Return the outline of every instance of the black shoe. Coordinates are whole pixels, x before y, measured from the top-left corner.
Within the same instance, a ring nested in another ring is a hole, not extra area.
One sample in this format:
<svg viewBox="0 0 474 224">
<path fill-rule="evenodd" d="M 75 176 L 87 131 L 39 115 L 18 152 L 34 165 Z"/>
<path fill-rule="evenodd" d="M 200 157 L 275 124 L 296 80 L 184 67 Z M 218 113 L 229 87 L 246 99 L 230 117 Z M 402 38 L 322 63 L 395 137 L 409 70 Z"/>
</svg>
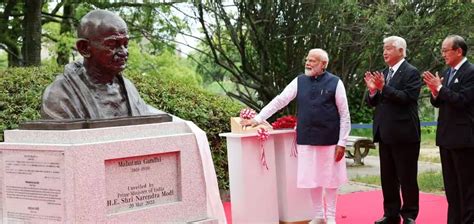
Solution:
<svg viewBox="0 0 474 224">
<path fill-rule="evenodd" d="M 385 216 L 380 219 L 374 222 L 376 223 L 373 224 L 400 224 L 400 217 L 385 217 Z"/>
<path fill-rule="evenodd" d="M 411 218 L 405 218 L 407 219 L 404 218 L 403 224 L 416 224 L 415 220 Z"/>
</svg>

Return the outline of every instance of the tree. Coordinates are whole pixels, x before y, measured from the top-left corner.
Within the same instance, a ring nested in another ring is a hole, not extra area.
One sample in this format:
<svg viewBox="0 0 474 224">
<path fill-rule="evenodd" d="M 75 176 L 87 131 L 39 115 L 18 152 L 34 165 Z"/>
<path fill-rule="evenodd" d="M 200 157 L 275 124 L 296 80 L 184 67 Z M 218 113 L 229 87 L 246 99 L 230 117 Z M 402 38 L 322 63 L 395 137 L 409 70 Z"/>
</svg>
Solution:
<svg viewBox="0 0 474 224">
<path fill-rule="evenodd" d="M 75 23 L 74 19 L 75 11 L 74 9 L 76 5 L 72 0 L 64 0 L 62 5 L 63 9 L 63 18 L 60 25 L 60 32 L 59 32 L 61 37 L 71 37 L 74 32 Z M 69 46 L 67 41 L 61 41 L 61 38 L 57 43 L 58 45 L 57 50 L 58 48 L 57 55 L 57 63 L 60 65 L 64 65 L 68 63 L 72 50 L 75 46 Z"/>
<path fill-rule="evenodd" d="M 23 49 L 24 60 L 26 66 L 39 66 L 41 62 L 41 16 L 42 0 L 26 0 L 24 6 L 24 11 L 25 13 L 23 21 L 24 25 L 23 46 L 22 51 Z"/>
<path fill-rule="evenodd" d="M 90 0 L 86 1 L 62 0 L 54 3 L 54 8 L 50 9 L 48 1 L 29 0 L 23 1 L 7 0 L 0 3 L 0 7 L 3 11 L 0 15 L 0 47 L 8 53 L 9 66 L 40 65 L 41 36 L 45 37 L 44 41 L 53 46 L 59 64 L 67 64 L 75 47 L 72 39 L 80 18 L 92 9 L 100 8 L 116 12 L 122 16 L 129 26 L 131 39 L 146 40 L 147 50 L 154 53 L 174 49 L 174 45 L 172 41 L 178 30 L 186 29 L 186 24 L 171 13 L 170 7 L 178 2 L 148 2 L 140 3 Z M 46 26 L 47 30 L 42 33 L 42 26 Z"/>
<path fill-rule="evenodd" d="M 370 121 L 369 109 L 364 105 L 365 86 L 363 82 L 364 71 L 384 68 L 382 54 L 382 41 L 385 36 L 396 35 L 404 37 L 408 43 L 409 54 L 408 59 L 421 70 L 443 68 L 443 63 L 439 58 L 439 44 L 448 33 L 457 33 L 469 38 L 473 31 L 461 30 L 460 27 L 468 27 L 473 18 L 472 4 L 452 4 L 444 2 L 406 1 L 397 1 L 397 3 L 386 3 L 374 1 L 353 1 L 335 2 L 298 0 L 290 1 L 236 1 L 232 4 L 218 0 L 208 2 L 195 2 L 197 16 L 205 36 L 204 42 L 209 50 L 203 54 L 211 58 L 216 64 L 226 70 L 238 88 L 236 92 L 227 92 L 228 95 L 258 110 L 278 94 L 303 68 L 302 60 L 310 48 L 322 48 L 328 51 L 330 57 L 329 70 L 342 78 L 347 90 L 353 121 Z M 294 114 L 294 106 L 286 111 Z"/>
<path fill-rule="evenodd" d="M 21 2 L 19 5 L 16 0 L 9 0 L 4 2 L 1 6 L 3 12 L 0 16 L 0 30 L 3 32 L 0 32 L 0 46 L 7 52 L 8 56 L 8 62 L 9 66 L 20 66 L 23 62 L 22 54 L 18 45 L 18 41 L 20 37 L 20 33 L 21 21 L 18 16 L 18 15 L 22 10 Z"/>
</svg>

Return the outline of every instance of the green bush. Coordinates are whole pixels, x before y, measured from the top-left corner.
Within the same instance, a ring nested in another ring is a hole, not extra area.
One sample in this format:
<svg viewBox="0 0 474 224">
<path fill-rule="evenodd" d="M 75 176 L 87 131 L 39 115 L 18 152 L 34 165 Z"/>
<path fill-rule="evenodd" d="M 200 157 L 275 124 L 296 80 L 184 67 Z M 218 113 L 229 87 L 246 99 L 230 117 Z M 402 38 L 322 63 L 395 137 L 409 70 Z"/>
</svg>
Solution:
<svg viewBox="0 0 474 224">
<path fill-rule="evenodd" d="M 228 132 L 230 129 L 229 118 L 233 116 L 237 116 L 241 106 L 237 103 L 226 98 L 208 93 L 194 84 L 181 82 L 176 79 L 165 80 L 156 75 L 146 75 L 146 73 L 140 73 L 133 71 L 128 71 L 127 76 L 137 87 L 145 101 L 154 106 L 169 113 L 173 114 L 184 119 L 192 121 L 206 132 L 209 140 L 220 188 L 223 189 L 228 189 L 227 157 L 225 139 L 219 137 L 218 133 Z M 24 121 L 38 119 L 39 115 L 41 100 L 41 96 L 44 89 L 62 69 L 54 66 L 47 66 L 36 68 L 15 68 L 0 70 L 0 141 L 3 141 L 3 130 L 17 128 L 19 123 Z"/>
<path fill-rule="evenodd" d="M 57 67 L 47 66 L 43 67 L 19 68 L 0 69 L 0 141 L 3 141 L 3 130 L 17 128 L 19 123 L 29 120 L 34 120 L 40 117 L 39 113 L 40 109 L 42 92 L 47 85 L 52 82 L 55 76 L 54 74 L 59 71 Z"/>
</svg>

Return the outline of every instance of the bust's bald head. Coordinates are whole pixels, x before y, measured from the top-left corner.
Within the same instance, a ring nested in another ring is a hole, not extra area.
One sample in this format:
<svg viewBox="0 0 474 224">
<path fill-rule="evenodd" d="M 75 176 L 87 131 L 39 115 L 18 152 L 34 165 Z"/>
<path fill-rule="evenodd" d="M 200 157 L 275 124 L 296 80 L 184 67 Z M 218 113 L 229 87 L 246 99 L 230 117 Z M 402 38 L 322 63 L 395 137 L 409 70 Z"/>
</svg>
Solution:
<svg viewBox="0 0 474 224">
<path fill-rule="evenodd" d="M 90 76 L 94 76 L 100 83 L 109 83 L 125 69 L 128 56 L 128 41 L 129 39 L 127 26 L 123 19 L 117 15 L 109 11 L 103 10 L 94 10 L 85 15 L 81 20 L 78 30 L 78 39 L 76 43 L 77 50 L 84 58 L 83 64 Z"/>
<path fill-rule="evenodd" d="M 85 15 L 81 20 L 77 30 L 77 34 L 78 38 L 83 38 L 87 39 L 92 37 L 94 35 L 100 34 L 102 30 L 106 30 L 106 27 L 110 27 L 112 26 L 118 28 L 123 28 L 127 29 L 127 26 L 124 20 L 119 16 L 109 11 L 105 10 L 93 10 Z"/>
</svg>

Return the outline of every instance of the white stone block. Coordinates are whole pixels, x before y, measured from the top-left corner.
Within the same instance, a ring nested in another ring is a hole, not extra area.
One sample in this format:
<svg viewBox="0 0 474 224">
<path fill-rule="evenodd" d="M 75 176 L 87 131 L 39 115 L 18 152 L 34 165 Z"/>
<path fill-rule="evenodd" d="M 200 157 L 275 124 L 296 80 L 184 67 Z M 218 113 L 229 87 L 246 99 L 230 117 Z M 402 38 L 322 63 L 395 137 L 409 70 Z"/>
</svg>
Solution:
<svg viewBox="0 0 474 224">
<path fill-rule="evenodd" d="M 28 223 L 152 223 L 167 222 L 180 223 L 213 221 L 207 216 L 206 193 L 201 160 L 194 135 L 183 121 L 164 123 L 104 128 L 73 130 L 11 130 L 5 132 L 5 142 L 0 144 L 0 171 L 1 213 L 3 223 L 21 222 Z"/>
</svg>

